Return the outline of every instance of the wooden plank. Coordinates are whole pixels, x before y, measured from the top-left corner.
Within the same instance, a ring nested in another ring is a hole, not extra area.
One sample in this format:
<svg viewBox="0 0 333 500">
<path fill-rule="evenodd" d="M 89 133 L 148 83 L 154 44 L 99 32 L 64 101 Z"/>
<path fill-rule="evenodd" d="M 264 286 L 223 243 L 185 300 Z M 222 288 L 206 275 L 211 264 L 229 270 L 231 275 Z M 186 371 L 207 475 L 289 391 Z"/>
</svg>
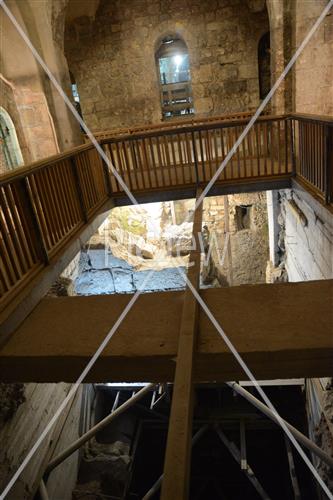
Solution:
<svg viewBox="0 0 333 500">
<path fill-rule="evenodd" d="M 189 483 L 192 431 L 193 405 L 193 382 L 194 360 L 198 326 L 198 303 L 188 285 L 185 291 L 182 311 L 177 353 L 176 369 L 174 383 L 166 451 L 164 467 L 164 475 L 162 485 L 161 500 L 180 499 L 186 500 L 189 495 Z M 196 243 L 195 249 L 191 250 L 187 278 L 195 289 L 199 289 L 200 267 L 200 254 L 199 235 L 202 225 L 202 202 L 194 213 L 193 231 L 192 233 Z M 202 191 L 197 190 L 197 200 Z"/>
<path fill-rule="evenodd" d="M 333 322 L 333 279 L 310 282 L 249 285 L 226 288 L 201 290 L 199 293 L 258 379 L 318 377 L 331 375 L 333 354 L 332 326 Z M 0 380 L 9 382 L 22 381 L 47 382 L 74 381 L 106 335 L 130 299 L 131 295 L 44 298 L 11 337 L 0 351 Z M 184 291 L 142 294 L 135 304 L 87 378 L 87 382 L 127 381 L 172 381 L 174 376 Z M 244 380 L 244 374 L 205 314 L 199 310 L 199 334 L 194 377 L 196 381 Z"/>
</svg>

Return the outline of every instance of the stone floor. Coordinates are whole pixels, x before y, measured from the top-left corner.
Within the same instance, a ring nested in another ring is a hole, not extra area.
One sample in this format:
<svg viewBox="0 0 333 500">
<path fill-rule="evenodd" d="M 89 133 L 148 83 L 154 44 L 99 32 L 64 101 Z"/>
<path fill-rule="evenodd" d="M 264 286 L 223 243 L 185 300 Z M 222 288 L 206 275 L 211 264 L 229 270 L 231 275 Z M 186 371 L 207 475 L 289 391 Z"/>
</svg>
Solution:
<svg viewBox="0 0 333 500">
<path fill-rule="evenodd" d="M 118 258 L 102 249 L 92 249 L 87 253 L 83 253 L 81 258 L 79 275 L 75 282 L 75 294 L 82 295 L 114 294 L 119 293 L 135 293 L 143 284 L 151 270 L 138 271 L 124 260 Z M 145 292 L 163 291 L 170 290 L 178 290 L 184 288 L 184 275 L 185 267 L 172 267 L 154 271 L 153 273 L 143 288 Z"/>
</svg>

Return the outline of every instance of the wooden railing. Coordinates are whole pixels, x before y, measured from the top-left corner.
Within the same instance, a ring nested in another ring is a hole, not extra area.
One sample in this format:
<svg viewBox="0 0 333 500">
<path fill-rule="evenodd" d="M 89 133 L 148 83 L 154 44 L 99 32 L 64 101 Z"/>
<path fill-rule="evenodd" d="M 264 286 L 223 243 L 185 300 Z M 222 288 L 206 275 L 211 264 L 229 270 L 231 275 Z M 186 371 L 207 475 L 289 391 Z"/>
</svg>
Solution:
<svg viewBox="0 0 333 500">
<path fill-rule="evenodd" d="M 317 117 L 310 115 L 292 115 L 293 130 L 294 138 L 293 138 L 296 173 L 298 180 L 302 181 L 313 193 L 327 204 L 333 203 L 333 118 L 329 117 Z"/>
<path fill-rule="evenodd" d="M 68 152 L 16 170 L 0 177 L 0 312 L 42 270 L 59 255 L 69 240 L 79 234 L 85 224 L 94 219 L 96 214 L 109 198 L 124 196 L 124 190 L 113 173 L 107 168 L 92 144 L 86 144 Z M 216 119 L 151 127 L 142 132 L 135 130 L 125 134 L 105 135 L 99 142 L 120 176 L 135 195 L 146 192 L 159 191 L 190 187 L 204 186 L 212 177 L 241 132 L 249 121 L 249 116 L 217 122 Z M 264 189 L 266 181 L 277 179 L 289 179 L 295 175 L 324 203 L 332 203 L 333 196 L 332 175 L 332 119 L 292 115 L 286 116 L 261 116 L 217 180 L 218 185 L 228 184 L 233 190 L 239 182 L 246 185 L 260 180 Z"/>
<path fill-rule="evenodd" d="M 144 133 L 132 133 L 104 138 L 101 142 L 106 153 L 119 174 L 133 191 L 142 191 L 159 188 L 180 187 L 207 183 L 211 179 L 249 121 L 245 118 L 226 121 L 193 124 L 175 128 L 173 127 L 155 130 L 148 130 Z M 287 175 L 292 173 L 293 166 L 292 151 L 292 123 L 286 116 L 260 117 L 252 128 L 232 159 L 216 182 L 227 182 L 263 179 L 267 177 Z M 110 179 L 114 197 L 124 191 L 112 173 Z"/>
<path fill-rule="evenodd" d="M 66 243 L 67 239 L 71 237 L 89 220 L 108 197 L 106 181 L 102 162 L 95 148 L 90 145 L 79 148 L 72 152 L 49 159 L 0 177 L 0 310 L 5 306 L 10 298 L 16 293 L 48 263 Z"/>
</svg>

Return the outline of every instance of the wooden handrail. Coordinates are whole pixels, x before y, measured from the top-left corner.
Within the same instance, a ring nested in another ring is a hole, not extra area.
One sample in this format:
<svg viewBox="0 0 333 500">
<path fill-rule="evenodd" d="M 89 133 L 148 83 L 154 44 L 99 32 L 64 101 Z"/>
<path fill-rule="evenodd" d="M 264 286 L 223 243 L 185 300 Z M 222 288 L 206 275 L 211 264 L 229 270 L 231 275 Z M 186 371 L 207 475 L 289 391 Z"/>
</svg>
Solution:
<svg viewBox="0 0 333 500">
<path fill-rule="evenodd" d="M 250 112 L 241 112 L 237 113 L 227 114 L 205 117 L 199 117 L 193 116 L 190 118 L 173 118 L 157 124 L 146 124 L 130 127 L 115 128 L 104 131 L 98 131 L 94 133 L 95 137 L 99 139 L 109 137 L 114 137 L 118 135 L 129 134 L 153 130 L 161 130 L 163 129 L 183 127 L 185 125 L 197 124 L 213 122 L 229 121 L 230 120 L 250 117 L 254 114 Z"/>
<path fill-rule="evenodd" d="M 41 169 L 52 166 L 62 160 L 65 160 L 72 157 L 81 152 L 94 149 L 94 147 L 91 143 L 87 143 L 75 147 L 68 150 L 64 152 L 39 160 L 37 160 L 27 165 L 24 165 L 20 167 L 0 175 L 0 186 L 5 184 L 9 181 L 16 179 L 21 179 Z"/>
</svg>

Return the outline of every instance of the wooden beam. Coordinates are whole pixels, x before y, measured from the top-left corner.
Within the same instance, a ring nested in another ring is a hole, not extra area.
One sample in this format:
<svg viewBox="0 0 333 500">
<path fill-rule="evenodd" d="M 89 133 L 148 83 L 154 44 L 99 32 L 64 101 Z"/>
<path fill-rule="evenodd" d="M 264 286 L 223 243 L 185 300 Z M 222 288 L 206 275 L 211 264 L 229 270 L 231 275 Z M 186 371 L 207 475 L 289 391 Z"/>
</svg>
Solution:
<svg viewBox="0 0 333 500">
<path fill-rule="evenodd" d="M 249 285 L 201 290 L 201 296 L 258 379 L 318 377 L 330 376 L 332 372 L 333 348 L 333 279 L 310 282 Z M 110 295 L 108 296 L 64 297 L 43 299 L 0 350 L 0 381 L 44 382 L 75 381 L 133 295 Z M 86 382 L 133 381 L 173 381 L 184 296 L 184 291 L 142 294 L 113 337 L 87 378 Z M 194 378 L 196 382 L 236 380 L 245 380 L 244 374 L 204 312 L 199 309 L 199 333 Z"/>
<path fill-rule="evenodd" d="M 164 468 L 164 475 L 162 485 L 161 500 L 178 499 L 186 500 L 189 496 L 189 489 L 193 408 L 193 387 L 194 355 L 197 341 L 198 323 L 198 303 L 188 285 L 184 295 L 184 302 L 182 310 L 177 356 L 176 370 L 174 383 Z M 202 227 L 202 202 L 194 213 L 192 236 L 195 242 L 195 249 L 190 253 L 189 266 L 187 278 L 195 289 L 199 290 L 201 250 L 198 237 Z M 202 191 L 198 190 L 196 200 Z"/>
</svg>

